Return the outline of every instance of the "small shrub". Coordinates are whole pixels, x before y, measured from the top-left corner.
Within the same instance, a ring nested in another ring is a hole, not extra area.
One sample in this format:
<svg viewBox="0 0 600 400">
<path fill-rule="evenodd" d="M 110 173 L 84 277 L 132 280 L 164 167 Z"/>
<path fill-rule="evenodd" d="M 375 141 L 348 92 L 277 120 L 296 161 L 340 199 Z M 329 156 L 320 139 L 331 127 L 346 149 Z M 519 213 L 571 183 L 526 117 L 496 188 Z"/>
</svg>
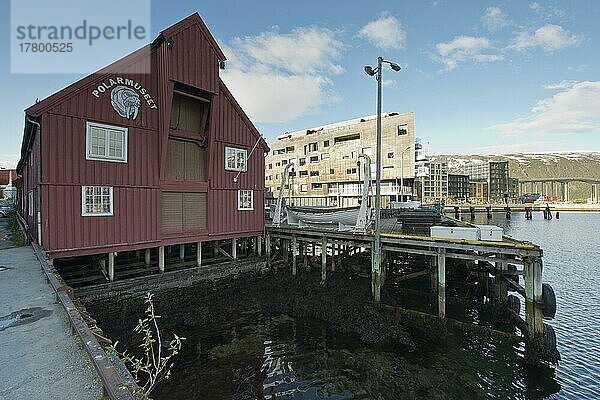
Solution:
<svg viewBox="0 0 600 400">
<path fill-rule="evenodd" d="M 109 347 L 109 351 L 118 355 L 119 357 L 132 373 L 135 380 L 138 385 L 133 391 L 134 396 L 138 399 L 146 400 L 150 399 L 149 395 L 156 386 L 162 381 L 169 378 L 173 364 L 171 359 L 178 354 L 182 346 L 182 342 L 186 339 L 175 334 L 173 338 L 167 342 L 163 342 L 157 321 L 161 317 L 155 313 L 152 294 L 149 291 L 145 296 L 145 302 L 147 306 L 145 313 L 145 318 L 139 320 L 133 331 L 143 336 L 140 346 L 145 354 L 139 358 L 133 355 L 128 354 L 127 351 L 120 352 L 116 349 L 118 342 Z"/>
</svg>

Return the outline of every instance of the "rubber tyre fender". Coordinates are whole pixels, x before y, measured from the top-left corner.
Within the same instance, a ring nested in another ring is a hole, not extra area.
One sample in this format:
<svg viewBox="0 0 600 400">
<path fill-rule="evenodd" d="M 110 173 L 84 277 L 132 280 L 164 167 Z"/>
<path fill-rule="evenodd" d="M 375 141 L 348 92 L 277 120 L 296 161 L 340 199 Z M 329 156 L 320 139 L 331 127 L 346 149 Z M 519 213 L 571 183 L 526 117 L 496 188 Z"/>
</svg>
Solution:
<svg viewBox="0 0 600 400">
<path fill-rule="evenodd" d="M 557 306 L 555 293 L 551 285 L 544 283 L 542 286 L 542 301 L 544 305 L 543 314 L 544 318 L 548 319 L 552 319 L 555 317 L 556 313 Z"/>
<path fill-rule="evenodd" d="M 548 325 L 549 324 L 544 324 L 545 338 L 547 349 L 549 353 L 551 352 L 555 352 L 557 348 L 556 334 L 552 326 Z"/>
</svg>

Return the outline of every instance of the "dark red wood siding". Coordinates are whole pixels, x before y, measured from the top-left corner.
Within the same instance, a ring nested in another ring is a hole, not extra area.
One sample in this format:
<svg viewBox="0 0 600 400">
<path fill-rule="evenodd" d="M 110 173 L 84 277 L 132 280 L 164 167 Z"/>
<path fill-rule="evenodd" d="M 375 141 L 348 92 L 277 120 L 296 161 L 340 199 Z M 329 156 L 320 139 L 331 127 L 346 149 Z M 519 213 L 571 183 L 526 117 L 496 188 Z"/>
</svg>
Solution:
<svg viewBox="0 0 600 400">
<path fill-rule="evenodd" d="M 88 77 L 28 109 L 28 114 L 40 120 L 42 125 L 42 155 L 33 162 L 41 162 L 42 174 L 40 185 L 42 208 L 42 230 L 43 246 L 52 258 L 138 249 L 165 245 L 263 234 L 264 225 L 263 199 L 264 177 L 264 152 L 268 150 L 267 145 L 219 78 L 219 62 L 225 58 L 198 15 L 194 15 L 168 29 L 146 52 L 137 52 Z M 206 164 L 206 181 L 173 182 L 163 179 L 173 88 L 176 82 L 212 93 Z M 164 231 L 161 227 L 161 204 L 163 192 L 206 193 L 207 229 L 184 229 L 180 231 Z M 127 163 L 86 160 L 86 123 L 90 121 L 128 128 Z M 148 90 L 159 109 L 152 109 L 143 101 L 136 120 L 123 119 L 112 108 L 109 89 L 98 97 L 91 94 L 101 83 L 116 77 L 132 79 Z M 82 216 L 82 189 L 84 185 L 113 186 L 113 216 Z M 236 173 L 225 171 L 225 146 L 246 148 L 250 152 L 258 141 L 258 145 L 248 161 L 248 171 L 241 173 L 237 182 L 233 179 Z M 239 189 L 254 190 L 254 211 L 237 211 Z M 151 74 L 143 74 L 142 64 L 151 60 Z M 30 176 L 32 167 L 25 163 L 24 173 Z M 167 46 L 167 38 L 173 39 L 173 47 Z M 36 223 L 32 219 L 30 229 L 34 233 Z"/>
</svg>

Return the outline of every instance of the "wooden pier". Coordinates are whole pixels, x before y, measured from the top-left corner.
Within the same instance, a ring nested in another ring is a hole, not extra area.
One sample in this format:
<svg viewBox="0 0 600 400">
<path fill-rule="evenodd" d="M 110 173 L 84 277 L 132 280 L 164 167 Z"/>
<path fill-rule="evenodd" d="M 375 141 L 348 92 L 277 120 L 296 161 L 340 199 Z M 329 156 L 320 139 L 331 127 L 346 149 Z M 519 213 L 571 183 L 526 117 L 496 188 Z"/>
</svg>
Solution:
<svg viewBox="0 0 600 400">
<path fill-rule="evenodd" d="M 405 280 L 425 275 L 431 275 L 432 288 L 437 298 L 437 318 L 446 321 L 446 259 L 457 259 L 467 262 L 487 280 L 490 275 L 494 276 L 494 300 L 511 306 L 520 322 L 522 337 L 526 344 L 526 360 L 530 363 L 537 363 L 542 360 L 556 362 L 558 356 L 553 328 L 544 323 L 544 318 L 549 319 L 553 317 L 556 309 L 554 294 L 549 286 L 543 284 L 543 251 L 539 246 L 526 242 L 521 242 L 505 236 L 502 242 L 455 240 L 403 234 L 394 228 L 395 219 L 391 221 L 382 220 L 381 248 L 383 256 L 381 265 L 371 264 L 371 277 L 373 297 L 376 304 L 380 304 L 380 292 L 385 279 L 389 256 L 393 254 L 409 254 L 429 257 L 431 261 L 424 270 L 407 274 L 399 278 Z M 284 224 L 277 226 L 272 224 L 266 226 L 265 236 L 267 264 L 271 265 L 279 258 L 287 263 L 291 262 L 291 273 L 296 275 L 298 259 L 306 266 L 308 256 L 321 254 L 321 279 L 326 281 L 328 271 L 334 271 L 342 257 L 365 251 L 371 252 L 375 242 L 372 232 L 364 233 L 344 232 L 324 227 L 300 227 Z M 519 317 L 520 300 L 515 296 L 509 296 L 508 291 L 518 292 L 525 300 L 525 321 Z"/>
</svg>

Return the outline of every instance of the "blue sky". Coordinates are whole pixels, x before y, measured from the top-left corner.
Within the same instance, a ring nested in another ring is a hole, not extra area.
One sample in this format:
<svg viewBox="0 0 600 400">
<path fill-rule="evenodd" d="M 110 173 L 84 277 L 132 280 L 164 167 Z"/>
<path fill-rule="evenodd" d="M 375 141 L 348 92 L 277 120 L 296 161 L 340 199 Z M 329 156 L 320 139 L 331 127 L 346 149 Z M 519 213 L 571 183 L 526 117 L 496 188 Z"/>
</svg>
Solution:
<svg viewBox="0 0 600 400">
<path fill-rule="evenodd" d="M 384 71 L 384 111 L 416 112 L 416 134 L 424 139 L 431 154 L 600 150 L 600 78 L 599 73 L 600 1 L 416 1 L 287 1 L 273 1 L 188 1 L 152 2 L 152 35 L 194 12 L 198 11 L 228 57 L 227 68 L 221 75 L 268 142 L 282 132 L 306 128 L 375 113 L 376 82 L 363 72 L 363 65 L 375 63 L 378 55 L 401 64 L 402 72 Z M 82 77 L 68 74 L 26 75 L 10 74 L 9 45 L 9 1 L 1 0 L 0 49 L 5 56 L 0 60 L 0 166 L 13 166 L 18 159 L 23 125 L 23 108 Z M 124 54 L 114 54 L 115 60 Z"/>
</svg>

